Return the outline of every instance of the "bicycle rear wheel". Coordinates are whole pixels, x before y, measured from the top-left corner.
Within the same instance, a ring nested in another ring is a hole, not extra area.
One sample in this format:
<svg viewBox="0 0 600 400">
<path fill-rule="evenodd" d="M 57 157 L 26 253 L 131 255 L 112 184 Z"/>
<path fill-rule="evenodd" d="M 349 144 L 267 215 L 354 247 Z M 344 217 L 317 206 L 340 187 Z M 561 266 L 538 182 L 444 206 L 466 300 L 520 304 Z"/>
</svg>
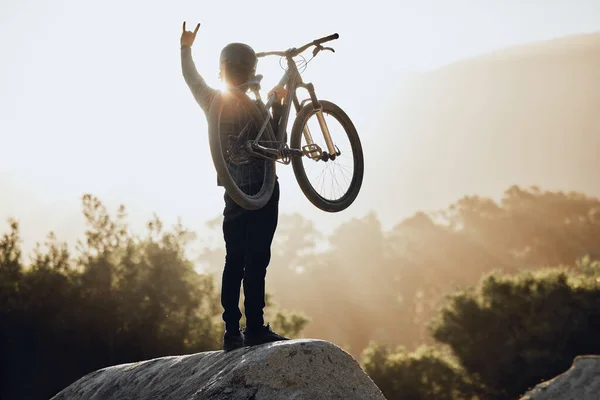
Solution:
<svg viewBox="0 0 600 400">
<path fill-rule="evenodd" d="M 209 135 L 209 140 L 212 157 L 219 181 L 233 200 L 242 207 L 249 210 L 259 209 L 266 205 L 272 195 L 275 182 L 275 160 L 257 156 L 249 147 L 250 141 L 254 139 L 263 123 L 269 116 L 268 111 L 263 106 L 262 113 L 257 104 L 253 101 L 241 90 L 227 90 L 216 95 L 211 104 L 208 117 Z M 268 123 L 258 143 L 266 147 L 271 147 L 275 140 L 275 136 L 271 124 Z"/>
<path fill-rule="evenodd" d="M 312 158 L 306 155 L 292 158 L 293 170 L 299 185 L 305 195 L 311 203 L 322 210 L 329 212 L 338 212 L 346 209 L 354 202 L 360 191 L 362 184 L 364 172 L 364 160 L 362 146 L 356 128 L 345 112 L 338 106 L 332 102 L 321 100 L 322 112 L 337 154 L 333 157 L 325 153 L 320 157 Z M 303 107 L 297 115 L 291 132 L 290 146 L 294 149 L 302 149 L 309 144 L 304 128 L 308 128 L 309 136 L 324 152 L 328 149 L 313 105 L 309 103 Z"/>
</svg>

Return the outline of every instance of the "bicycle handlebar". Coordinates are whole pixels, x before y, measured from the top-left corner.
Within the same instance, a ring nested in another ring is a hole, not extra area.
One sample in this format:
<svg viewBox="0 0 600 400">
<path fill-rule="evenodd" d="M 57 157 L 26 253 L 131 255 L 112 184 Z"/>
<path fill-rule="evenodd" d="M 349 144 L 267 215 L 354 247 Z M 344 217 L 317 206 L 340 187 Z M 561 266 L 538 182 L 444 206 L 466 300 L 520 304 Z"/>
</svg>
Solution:
<svg viewBox="0 0 600 400">
<path fill-rule="evenodd" d="M 307 49 L 312 46 L 317 46 L 323 43 L 334 40 L 339 38 L 339 34 L 335 33 L 335 34 L 315 40 L 314 41 L 307 44 L 296 50 L 296 54 L 294 55 L 297 55 L 301 53 Z"/>
<path fill-rule="evenodd" d="M 255 55 L 259 58 L 271 55 L 276 55 L 284 57 L 294 57 L 300 54 L 312 46 L 319 46 L 323 43 L 334 40 L 339 38 L 339 34 L 336 33 L 331 35 L 315 40 L 297 49 L 296 48 L 292 48 L 288 50 L 284 51 L 280 51 L 262 52 Z"/>
</svg>

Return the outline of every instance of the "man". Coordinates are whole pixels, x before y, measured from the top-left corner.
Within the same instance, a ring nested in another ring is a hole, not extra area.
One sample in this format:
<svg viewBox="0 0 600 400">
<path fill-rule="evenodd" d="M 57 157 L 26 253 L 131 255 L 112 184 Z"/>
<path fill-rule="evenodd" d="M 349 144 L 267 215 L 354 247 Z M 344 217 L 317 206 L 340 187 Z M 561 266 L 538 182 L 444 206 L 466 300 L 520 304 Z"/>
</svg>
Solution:
<svg viewBox="0 0 600 400">
<path fill-rule="evenodd" d="M 223 339 L 223 350 L 228 351 L 245 346 L 249 346 L 289 339 L 272 331 L 269 325 L 264 326 L 265 288 L 266 270 L 271 258 L 270 248 L 276 228 L 278 219 L 279 185 L 277 181 L 271 199 L 263 208 L 251 211 L 240 207 L 226 192 L 224 196 L 225 201 L 223 231 L 226 247 L 226 259 L 222 277 L 221 302 L 224 309 L 223 316 L 225 331 Z M 250 46 L 240 43 L 230 43 L 221 52 L 219 77 L 230 87 L 236 87 L 246 82 L 255 75 L 257 60 L 256 54 Z M 191 55 L 191 48 L 201 24 L 198 24 L 193 32 L 187 31 L 185 21 L 181 38 L 181 59 L 183 76 L 197 102 L 208 117 L 211 101 L 218 92 L 214 89 L 209 87 L 197 71 Z M 278 124 L 282 100 L 287 92 L 281 87 L 275 87 L 268 95 L 276 94 L 276 100 L 273 107 L 273 124 Z M 262 179 L 263 174 L 257 174 L 249 170 L 248 173 L 235 174 L 247 180 L 236 182 L 243 189 L 255 185 L 257 179 Z M 244 287 L 246 326 L 241 332 L 239 322 L 242 315 L 238 307 L 242 282 Z"/>
</svg>

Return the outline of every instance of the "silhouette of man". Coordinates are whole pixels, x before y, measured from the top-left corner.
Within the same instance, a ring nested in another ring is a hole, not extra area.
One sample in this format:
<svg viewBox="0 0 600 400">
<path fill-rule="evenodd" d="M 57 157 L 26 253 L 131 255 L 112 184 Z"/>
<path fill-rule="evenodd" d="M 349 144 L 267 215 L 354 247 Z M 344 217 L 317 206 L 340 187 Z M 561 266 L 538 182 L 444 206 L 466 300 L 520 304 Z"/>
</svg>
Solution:
<svg viewBox="0 0 600 400">
<path fill-rule="evenodd" d="M 277 179 L 272 196 L 263 208 L 256 210 L 247 210 L 241 207 L 225 192 L 224 196 L 225 204 L 223 215 L 223 231 L 226 248 L 226 258 L 222 276 L 221 301 L 224 311 L 222 315 L 225 325 L 222 348 L 226 351 L 248 346 L 289 339 L 272 331 L 269 325 L 264 326 L 265 288 L 266 270 L 271 258 L 271 245 L 278 221 L 279 185 Z M 257 61 L 256 54 L 250 46 L 240 43 L 231 43 L 224 47 L 221 53 L 219 75 L 229 88 L 239 86 L 255 76 Z M 197 71 L 191 55 L 191 48 L 201 24 L 198 24 L 193 32 L 187 30 L 184 21 L 180 43 L 183 76 L 195 99 L 207 117 L 212 100 L 218 91 L 209 87 Z M 275 94 L 277 99 L 274 103 L 272 121 L 276 129 L 281 113 L 281 100 L 285 98 L 286 90 L 280 86 L 276 86 L 268 95 Z M 236 182 L 242 190 L 258 183 L 263 184 L 261 180 L 264 174 L 248 172 L 239 174 L 241 182 Z M 238 307 L 242 282 L 244 290 L 244 311 L 246 318 L 246 327 L 240 332 L 241 311 Z M 217 177 L 217 184 L 221 186 Z"/>
</svg>

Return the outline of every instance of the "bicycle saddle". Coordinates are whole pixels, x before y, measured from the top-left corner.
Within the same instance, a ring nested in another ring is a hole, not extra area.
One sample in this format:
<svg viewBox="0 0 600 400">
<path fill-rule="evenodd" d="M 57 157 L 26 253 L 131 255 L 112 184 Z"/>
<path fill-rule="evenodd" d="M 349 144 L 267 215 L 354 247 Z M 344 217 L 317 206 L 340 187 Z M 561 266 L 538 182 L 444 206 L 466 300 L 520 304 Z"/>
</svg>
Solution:
<svg viewBox="0 0 600 400">
<path fill-rule="evenodd" d="M 245 91 L 249 89 L 254 90 L 260 90 L 261 88 L 260 83 L 263 78 L 263 75 L 259 74 L 257 75 L 256 75 L 251 79 L 245 83 L 239 86 L 239 89 Z"/>
</svg>

